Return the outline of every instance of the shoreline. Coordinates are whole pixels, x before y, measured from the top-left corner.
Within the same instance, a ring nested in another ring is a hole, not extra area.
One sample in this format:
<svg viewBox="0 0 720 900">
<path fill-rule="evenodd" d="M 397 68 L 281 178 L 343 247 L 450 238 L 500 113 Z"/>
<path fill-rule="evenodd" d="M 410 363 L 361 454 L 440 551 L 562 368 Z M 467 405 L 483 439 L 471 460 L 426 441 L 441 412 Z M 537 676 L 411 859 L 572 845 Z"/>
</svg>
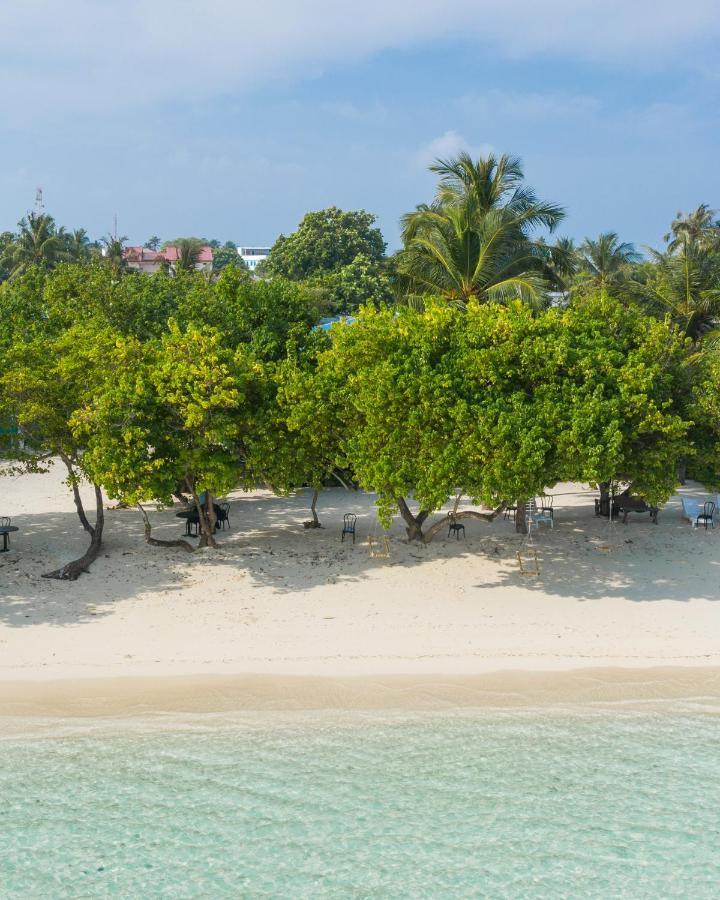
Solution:
<svg viewBox="0 0 720 900">
<path fill-rule="evenodd" d="M 706 711 L 720 713 L 720 666 L 660 666 L 656 667 L 597 667 L 557 671 L 502 670 L 472 675 L 446 674 L 325 676 L 252 674 L 211 674 L 139 677 L 134 676 L 33 681 L 0 681 L 0 718 L 93 719 L 131 718 L 159 714 L 383 710 L 438 711 L 453 709 L 518 709 L 524 707 L 594 706 L 600 704 L 643 704 L 666 701 L 702 704 Z"/>
</svg>

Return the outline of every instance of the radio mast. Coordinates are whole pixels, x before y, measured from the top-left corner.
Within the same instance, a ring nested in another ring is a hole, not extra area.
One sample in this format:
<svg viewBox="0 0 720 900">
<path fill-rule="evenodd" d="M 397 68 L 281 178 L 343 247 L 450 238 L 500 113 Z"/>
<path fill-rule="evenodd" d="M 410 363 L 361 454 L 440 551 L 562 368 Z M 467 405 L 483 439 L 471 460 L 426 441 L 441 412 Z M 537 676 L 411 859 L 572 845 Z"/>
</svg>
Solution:
<svg viewBox="0 0 720 900">
<path fill-rule="evenodd" d="M 44 210 L 43 191 L 42 187 L 37 187 L 36 191 L 35 202 L 35 211 L 36 215 L 40 216 L 44 214 Z"/>
</svg>

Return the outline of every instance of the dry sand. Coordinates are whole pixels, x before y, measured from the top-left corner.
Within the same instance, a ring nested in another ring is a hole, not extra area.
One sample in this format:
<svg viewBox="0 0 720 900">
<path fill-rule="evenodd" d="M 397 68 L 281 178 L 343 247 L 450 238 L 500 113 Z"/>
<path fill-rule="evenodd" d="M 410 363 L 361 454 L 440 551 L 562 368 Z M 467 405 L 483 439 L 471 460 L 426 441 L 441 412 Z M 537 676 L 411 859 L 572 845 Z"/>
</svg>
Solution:
<svg viewBox="0 0 720 900">
<path fill-rule="evenodd" d="M 0 479 L 0 511 L 20 527 L 9 553 L 0 555 L 0 706 L 16 711 L 23 696 L 28 707 L 54 695 L 56 705 L 78 694 L 78 680 L 123 678 L 129 690 L 155 696 L 145 679 L 162 676 L 166 698 L 193 690 L 170 677 L 233 676 L 219 692 L 237 704 L 270 690 L 273 696 L 302 697 L 329 676 L 339 680 L 320 691 L 346 700 L 374 684 L 385 698 L 407 695 L 409 682 L 387 681 L 387 676 L 410 677 L 421 693 L 448 676 L 462 696 L 470 678 L 480 692 L 492 672 L 561 672 L 590 668 L 720 667 L 720 531 L 693 530 L 681 517 L 678 497 L 662 510 L 657 528 L 641 515 L 611 527 L 593 515 L 593 493 L 575 484 L 555 487 L 555 529 L 541 529 L 534 539 L 542 570 L 536 579 L 521 576 L 515 555 L 522 542 L 510 521 L 466 521 L 466 540 L 446 539 L 445 532 L 427 547 L 406 544 L 399 519 L 390 529 L 390 559 L 370 558 L 366 538 L 379 533 L 371 496 L 334 489 L 322 493 L 318 509 L 324 529 L 305 530 L 309 492 L 287 499 L 262 491 L 232 497 L 230 530 L 220 534 L 221 548 L 192 555 L 145 545 L 138 512 L 114 509 L 106 514 L 106 550 L 89 573 L 73 584 L 46 580 L 40 576 L 83 551 L 85 540 L 59 466 L 49 474 Z M 158 537 L 180 536 L 183 526 L 173 510 L 151 513 Z M 339 543 L 343 512 L 358 513 L 358 543 Z M 239 680 L 238 676 L 301 676 L 310 681 L 255 681 Z M 85 688 L 87 698 L 120 691 L 108 680 L 102 688 Z M 219 685 L 206 682 L 200 693 L 211 707 Z M 22 683 L 71 679 L 63 688 Z M 702 497 L 699 485 L 690 485 L 682 492 Z M 707 684 L 715 685 L 716 673 L 707 673 Z M 359 688 L 358 676 L 373 677 Z"/>
</svg>

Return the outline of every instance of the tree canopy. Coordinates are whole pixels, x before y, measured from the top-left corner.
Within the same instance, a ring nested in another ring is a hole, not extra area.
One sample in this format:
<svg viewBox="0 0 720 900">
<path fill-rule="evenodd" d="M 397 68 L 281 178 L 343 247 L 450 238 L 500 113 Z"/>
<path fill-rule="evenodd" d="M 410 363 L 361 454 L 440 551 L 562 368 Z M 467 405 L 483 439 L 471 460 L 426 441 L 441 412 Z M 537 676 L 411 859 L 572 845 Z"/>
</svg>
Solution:
<svg viewBox="0 0 720 900">
<path fill-rule="evenodd" d="M 280 235 L 271 249 L 268 259 L 262 264 L 262 274 L 272 276 L 279 276 L 298 281 L 337 271 L 350 264 L 360 255 L 375 263 L 380 262 L 384 256 L 386 246 L 379 228 L 373 227 L 376 220 L 374 215 L 363 210 L 355 211 L 344 211 L 334 206 L 323 210 L 306 213 L 296 231 L 287 236 Z"/>
</svg>

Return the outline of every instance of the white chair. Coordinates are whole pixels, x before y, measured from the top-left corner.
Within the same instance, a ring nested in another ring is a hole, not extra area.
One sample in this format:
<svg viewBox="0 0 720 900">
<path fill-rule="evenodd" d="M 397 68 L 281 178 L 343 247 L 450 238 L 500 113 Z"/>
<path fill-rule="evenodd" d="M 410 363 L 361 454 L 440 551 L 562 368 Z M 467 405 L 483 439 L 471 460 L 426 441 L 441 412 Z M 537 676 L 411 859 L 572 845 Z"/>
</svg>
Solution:
<svg viewBox="0 0 720 900">
<path fill-rule="evenodd" d="M 529 534 L 533 525 L 538 526 L 541 524 L 549 524 L 551 528 L 554 528 L 554 521 L 552 511 L 539 509 L 535 499 L 532 499 L 526 503 L 525 507 L 526 511 L 526 521 Z"/>
</svg>

